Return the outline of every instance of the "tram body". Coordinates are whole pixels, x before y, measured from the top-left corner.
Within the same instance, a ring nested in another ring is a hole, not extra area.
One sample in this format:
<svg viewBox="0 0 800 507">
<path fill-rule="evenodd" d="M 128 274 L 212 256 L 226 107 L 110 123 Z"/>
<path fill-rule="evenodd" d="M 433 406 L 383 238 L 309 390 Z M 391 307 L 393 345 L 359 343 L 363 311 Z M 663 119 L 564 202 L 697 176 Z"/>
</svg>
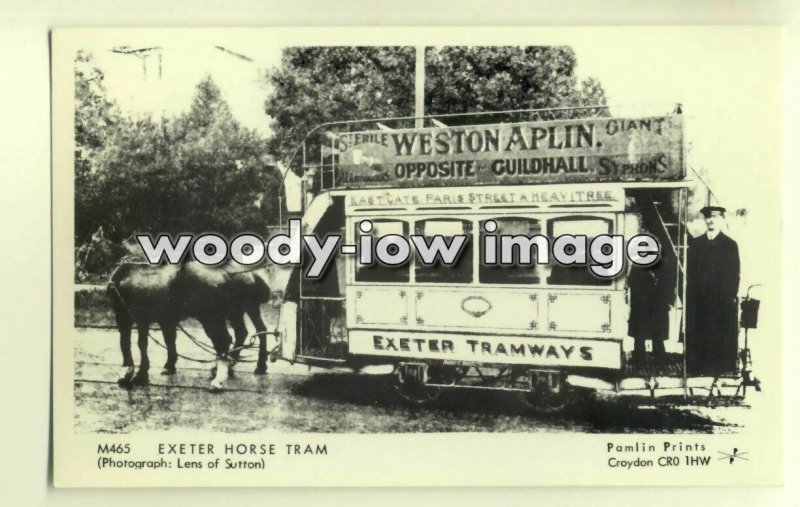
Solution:
<svg viewBox="0 0 800 507">
<path fill-rule="evenodd" d="M 535 177 L 501 177 L 496 161 L 486 160 L 486 152 L 464 155 L 425 153 L 441 167 L 444 160 L 473 161 L 473 168 L 485 171 L 470 183 L 462 174 L 446 181 L 392 181 L 388 178 L 359 179 L 351 173 L 384 167 L 403 179 L 418 165 L 386 158 L 386 131 L 362 135 L 362 154 L 344 154 L 353 147 L 353 133 L 348 133 L 338 153 L 330 149 L 307 181 L 318 178 L 319 185 L 307 194 L 303 217 L 304 234 L 340 234 L 344 245 L 358 245 L 362 219 L 373 223 L 372 235 L 468 235 L 466 246 L 454 267 L 426 266 L 415 256 L 404 267 L 361 266 L 356 255 L 339 255 L 321 280 L 305 280 L 298 265 L 289 277 L 281 312 L 280 357 L 288 361 L 320 366 L 344 366 L 360 369 L 369 365 L 392 365 L 401 384 L 423 388 L 470 387 L 556 394 L 566 387 L 586 387 L 617 392 L 688 393 L 693 383 L 679 367 L 659 379 L 631 370 L 628 331 L 630 312 L 627 272 L 610 280 L 593 276 L 586 266 L 568 267 L 553 264 L 518 267 L 485 266 L 481 261 L 485 221 L 497 223 L 499 234 L 543 235 L 551 239 L 566 234 L 594 237 L 602 234 L 632 236 L 642 231 L 645 220 L 661 244 L 663 258 L 671 258 L 674 267 L 673 310 L 669 333 L 675 343 L 680 332 L 687 234 L 685 227 L 688 192 L 683 159 L 682 132 L 669 132 L 670 142 L 655 143 L 656 153 L 648 154 L 648 138 L 630 132 L 607 160 L 631 159 L 631 149 L 638 149 L 655 160 L 666 156 L 676 169 L 668 175 L 592 178 L 593 172 L 579 169 L 574 157 L 565 162 L 564 178 L 553 178 L 539 185 Z M 545 147 L 566 157 L 572 150 L 584 154 L 589 148 L 562 138 Z M 554 123 L 527 123 L 533 137 Z M 580 157 L 580 164 L 604 163 L 592 156 Z M 683 125 L 668 115 L 659 125 Z M 625 126 L 625 120 L 604 118 L 605 123 Z M 682 343 L 672 357 L 682 363 Z M 465 140 L 471 127 L 460 127 Z M 442 128 L 432 128 L 433 142 Z M 649 212 L 657 221 L 642 219 Z"/>
</svg>

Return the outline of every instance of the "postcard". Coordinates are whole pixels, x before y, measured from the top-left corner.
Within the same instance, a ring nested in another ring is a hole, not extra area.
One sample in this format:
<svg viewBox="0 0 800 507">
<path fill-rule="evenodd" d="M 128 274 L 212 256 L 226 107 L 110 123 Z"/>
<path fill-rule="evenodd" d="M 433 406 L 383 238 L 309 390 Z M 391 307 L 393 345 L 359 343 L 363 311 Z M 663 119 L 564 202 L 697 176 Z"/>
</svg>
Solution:
<svg viewBox="0 0 800 507">
<path fill-rule="evenodd" d="M 763 485 L 782 483 L 782 396 L 781 33 L 776 27 L 118 28 L 56 29 L 52 35 L 53 152 L 53 477 L 57 487 Z"/>
</svg>

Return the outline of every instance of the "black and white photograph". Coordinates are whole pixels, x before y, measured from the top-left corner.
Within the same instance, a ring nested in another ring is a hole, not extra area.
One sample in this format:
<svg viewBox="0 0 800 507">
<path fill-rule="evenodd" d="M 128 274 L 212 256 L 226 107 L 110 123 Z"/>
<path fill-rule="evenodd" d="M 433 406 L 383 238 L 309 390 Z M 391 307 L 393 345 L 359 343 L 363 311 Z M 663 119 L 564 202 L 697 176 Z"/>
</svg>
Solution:
<svg viewBox="0 0 800 507">
<path fill-rule="evenodd" d="M 151 480 L 188 484 L 202 476 L 219 485 L 271 485 L 298 463 L 269 478 L 263 471 L 300 455 L 314 468 L 342 462 L 327 479 L 294 478 L 292 484 L 326 485 L 341 473 L 375 473 L 353 447 L 410 465 L 426 447 L 434 457 L 402 474 L 416 485 L 462 485 L 475 467 L 465 456 L 481 447 L 537 449 L 536 462 L 582 459 L 586 478 L 523 475 L 524 452 L 485 476 L 486 484 L 600 484 L 604 476 L 619 484 L 725 484 L 747 475 L 755 484 L 777 481 L 781 464 L 771 458 L 781 448 L 781 272 L 780 32 L 766 27 L 639 28 L 465 30 L 97 29 L 56 30 L 53 41 L 54 97 L 54 379 L 54 413 L 55 475 L 66 485 L 87 485 L 106 476 L 112 485 Z M 429 471 L 461 455 L 459 465 L 441 477 Z M 85 464 L 72 468 L 73 455 L 82 453 Z"/>
</svg>

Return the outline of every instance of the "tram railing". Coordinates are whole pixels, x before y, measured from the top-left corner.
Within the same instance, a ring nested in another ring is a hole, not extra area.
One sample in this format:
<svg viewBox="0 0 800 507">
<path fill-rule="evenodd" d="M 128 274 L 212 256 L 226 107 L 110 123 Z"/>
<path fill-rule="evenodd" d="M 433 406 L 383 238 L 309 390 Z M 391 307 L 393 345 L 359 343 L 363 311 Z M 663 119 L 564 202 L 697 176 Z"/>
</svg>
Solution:
<svg viewBox="0 0 800 507">
<path fill-rule="evenodd" d="M 344 360 L 347 356 L 347 332 L 345 320 L 345 297 L 301 296 L 300 301 L 300 330 L 298 355 L 303 357 L 330 360 Z"/>
</svg>

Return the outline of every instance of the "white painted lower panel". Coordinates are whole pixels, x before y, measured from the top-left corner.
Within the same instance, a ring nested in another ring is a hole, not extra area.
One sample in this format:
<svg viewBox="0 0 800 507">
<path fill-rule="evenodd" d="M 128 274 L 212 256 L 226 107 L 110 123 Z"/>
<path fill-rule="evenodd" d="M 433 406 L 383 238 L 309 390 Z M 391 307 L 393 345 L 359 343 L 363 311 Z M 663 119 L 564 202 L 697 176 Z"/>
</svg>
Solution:
<svg viewBox="0 0 800 507">
<path fill-rule="evenodd" d="M 408 307 L 407 292 L 404 288 L 392 287 L 376 287 L 360 288 L 348 287 L 347 294 L 347 300 L 352 302 L 352 311 L 348 310 L 348 322 L 350 326 L 363 324 L 368 325 L 376 325 L 405 326 L 408 322 Z"/>
<path fill-rule="evenodd" d="M 415 324 L 433 327 L 486 329 L 527 330 L 538 329 L 539 311 L 538 296 L 533 292 L 500 290 L 483 288 L 476 290 L 462 289 L 458 291 L 438 288 L 420 287 L 414 291 Z"/>
<path fill-rule="evenodd" d="M 617 369 L 621 366 L 621 341 L 562 338 L 520 337 L 469 335 L 447 333 L 404 332 L 392 331 L 349 330 L 349 350 L 350 354 L 407 358 L 412 359 L 429 359 L 544 366 L 595 367 Z"/>
<path fill-rule="evenodd" d="M 552 331 L 570 332 L 611 333 L 614 328 L 612 318 L 612 293 L 576 293 L 552 291 L 548 298 L 548 329 Z M 619 298 L 622 294 L 614 293 L 615 299 Z"/>
</svg>

